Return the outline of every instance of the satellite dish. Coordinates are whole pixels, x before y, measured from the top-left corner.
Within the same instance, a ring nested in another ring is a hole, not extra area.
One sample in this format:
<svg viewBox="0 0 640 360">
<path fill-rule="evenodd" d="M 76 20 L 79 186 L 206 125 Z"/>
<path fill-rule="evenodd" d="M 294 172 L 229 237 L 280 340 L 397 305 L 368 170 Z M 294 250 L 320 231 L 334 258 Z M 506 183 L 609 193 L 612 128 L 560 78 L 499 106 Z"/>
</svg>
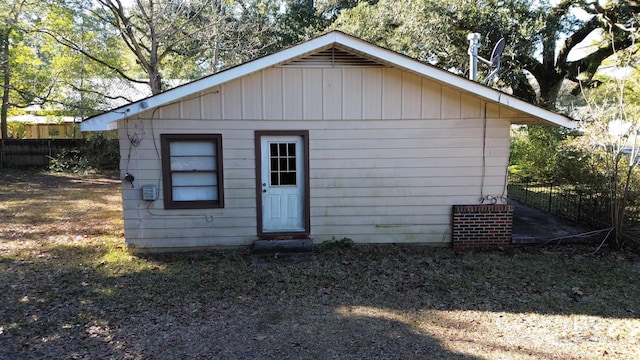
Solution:
<svg viewBox="0 0 640 360">
<path fill-rule="evenodd" d="M 487 76 L 483 82 L 486 86 L 492 78 L 496 75 L 500 69 L 500 59 L 505 47 L 505 39 L 501 38 L 496 44 L 493 49 L 491 56 L 491 61 L 485 61 L 490 67 L 494 68 Z"/>
<path fill-rule="evenodd" d="M 494 67 L 499 67 L 500 61 L 501 56 L 504 50 L 506 42 L 504 38 L 501 38 L 496 44 L 493 49 L 491 56 L 491 66 Z"/>
<path fill-rule="evenodd" d="M 506 44 L 505 39 L 501 38 L 494 46 L 490 59 L 488 60 L 478 56 L 479 41 L 481 36 L 479 33 L 471 33 L 466 37 L 470 42 L 468 53 L 470 56 L 469 78 L 475 82 L 477 79 L 477 62 L 479 60 L 489 66 L 490 72 L 482 83 L 486 85 L 498 72 L 500 68 L 500 60 Z"/>
</svg>

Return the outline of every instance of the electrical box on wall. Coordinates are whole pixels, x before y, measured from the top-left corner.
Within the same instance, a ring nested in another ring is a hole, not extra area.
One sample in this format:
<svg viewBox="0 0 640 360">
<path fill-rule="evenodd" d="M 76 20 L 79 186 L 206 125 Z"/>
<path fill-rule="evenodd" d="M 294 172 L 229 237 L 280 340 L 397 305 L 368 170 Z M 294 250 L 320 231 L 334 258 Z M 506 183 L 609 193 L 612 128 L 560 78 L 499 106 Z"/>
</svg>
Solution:
<svg viewBox="0 0 640 360">
<path fill-rule="evenodd" d="M 153 185 L 143 185 L 142 188 L 142 199 L 146 201 L 154 201 L 158 199 L 158 190 L 157 186 Z"/>
</svg>

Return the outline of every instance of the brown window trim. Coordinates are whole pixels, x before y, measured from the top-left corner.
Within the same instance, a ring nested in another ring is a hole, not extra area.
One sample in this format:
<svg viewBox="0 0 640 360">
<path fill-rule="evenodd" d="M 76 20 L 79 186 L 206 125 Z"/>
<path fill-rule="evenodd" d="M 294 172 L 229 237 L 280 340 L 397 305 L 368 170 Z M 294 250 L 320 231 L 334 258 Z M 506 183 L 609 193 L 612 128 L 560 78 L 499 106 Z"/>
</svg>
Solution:
<svg viewBox="0 0 640 360">
<path fill-rule="evenodd" d="M 255 169 L 256 178 L 257 234 L 260 239 L 264 239 L 309 238 L 311 229 L 310 214 L 310 198 L 309 141 L 309 130 L 257 130 L 254 134 L 254 144 L 256 164 Z M 262 207 L 262 182 L 263 182 L 261 169 L 262 163 L 262 157 L 261 140 L 263 136 L 299 136 L 303 139 L 304 153 L 303 164 L 305 173 L 304 174 L 304 208 L 304 224 L 305 230 L 300 232 L 269 232 L 265 233 L 263 230 Z"/>
<path fill-rule="evenodd" d="M 161 146 L 162 168 L 163 183 L 164 209 L 195 209 L 218 208 L 224 208 L 223 160 L 222 139 L 222 134 L 160 134 Z M 173 191 L 172 176 L 170 158 L 170 142 L 191 141 L 214 142 L 216 147 L 216 154 L 217 168 L 216 173 L 218 188 L 218 200 L 192 201 L 173 201 Z"/>
</svg>

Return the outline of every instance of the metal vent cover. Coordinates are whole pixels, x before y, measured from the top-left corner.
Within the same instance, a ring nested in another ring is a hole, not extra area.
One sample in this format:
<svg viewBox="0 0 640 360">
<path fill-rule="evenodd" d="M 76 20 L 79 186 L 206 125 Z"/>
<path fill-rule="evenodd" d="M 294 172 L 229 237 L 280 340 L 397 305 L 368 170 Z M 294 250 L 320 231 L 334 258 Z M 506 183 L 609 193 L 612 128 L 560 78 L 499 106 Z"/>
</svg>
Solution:
<svg viewBox="0 0 640 360">
<path fill-rule="evenodd" d="M 285 67 L 384 67 L 384 64 L 372 58 L 363 56 L 335 46 L 291 60 L 281 65 Z"/>
</svg>

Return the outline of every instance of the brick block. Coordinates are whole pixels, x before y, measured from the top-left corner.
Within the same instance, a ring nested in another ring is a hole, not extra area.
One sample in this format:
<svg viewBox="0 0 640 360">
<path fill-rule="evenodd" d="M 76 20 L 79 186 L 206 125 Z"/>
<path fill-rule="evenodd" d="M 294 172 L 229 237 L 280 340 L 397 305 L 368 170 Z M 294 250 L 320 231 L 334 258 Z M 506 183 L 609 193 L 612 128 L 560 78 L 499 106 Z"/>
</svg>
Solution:
<svg viewBox="0 0 640 360">
<path fill-rule="evenodd" d="M 452 235 L 453 239 L 452 243 L 454 250 L 458 251 L 465 250 L 471 250 L 504 247 L 510 246 L 512 233 L 513 206 L 503 204 L 497 205 L 453 205 Z"/>
</svg>

